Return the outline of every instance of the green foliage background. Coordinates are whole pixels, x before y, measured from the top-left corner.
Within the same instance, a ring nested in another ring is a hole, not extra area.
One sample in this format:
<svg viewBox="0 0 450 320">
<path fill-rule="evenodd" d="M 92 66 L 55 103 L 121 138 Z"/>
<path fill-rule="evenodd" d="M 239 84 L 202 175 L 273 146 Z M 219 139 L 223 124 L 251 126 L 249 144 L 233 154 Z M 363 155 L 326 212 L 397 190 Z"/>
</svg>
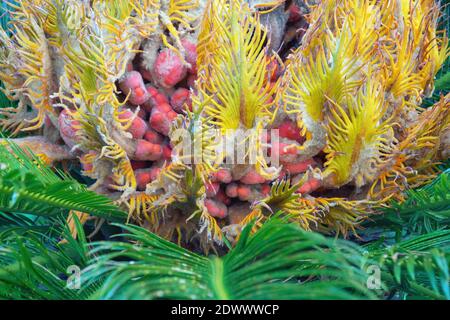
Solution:
<svg viewBox="0 0 450 320">
<path fill-rule="evenodd" d="M 358 238 L 341 240 L 302 230 L 279 216 L 275 216 L 253 235 L 250 226 L 246 228 L 237 245 L 222 256 L 215 255 L 205 256 L 190 252 L 139 227 L 126 225 L 126 213 L 115 207 L 107 198 L 87 190 L 86 186 L 64 173 L 47 167 L 37 158 L 29 158 L 16 145 L 0 146 L 0 298 L 7 299 L 234 299 L 450 299 L 450 275 L 449 271 L 450 251 L 450 165 L 443 164 L 444 172 L 430 185 L 409 192 L 405 203 L 393 203 L 391 207 L 366 223 Z M 78 237 L 73 239 L 66 223 L 66 216 L 71 209 L 89 213 L 104 222 L 95 239 L 88 235 L 98 226 L 89 221 L 84 227 L 75 219 Z M 437 76 L 435 94 L 423 103 L 428 106 L 450 91 L 450 59 Z M 69 266 L 77 266 L 82 270 L 80 288 L 75 290 L 68 287 Z M 450 6 L 444 1 L 442 23 L 450 33 Z M 6 2 L 1 2 L 0 23 L 7 24 Z M 14 105 L 0 93 L 0 107 Z M 380 272 L 381 283 L 371 282 L 376 271 Z"/>
</svg>

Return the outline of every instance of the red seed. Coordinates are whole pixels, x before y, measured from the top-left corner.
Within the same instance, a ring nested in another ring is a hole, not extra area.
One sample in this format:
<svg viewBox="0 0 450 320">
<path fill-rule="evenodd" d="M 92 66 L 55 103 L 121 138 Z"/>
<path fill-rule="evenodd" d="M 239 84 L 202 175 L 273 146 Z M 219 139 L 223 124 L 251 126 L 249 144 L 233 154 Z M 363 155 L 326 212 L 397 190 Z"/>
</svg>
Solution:
<svg viewBox="0 0 450 320">
<path fill-rule="evenodd" d="M 177 118 L 178 114 L 174 111 L 172 110 L 168 112 L 167 115 L 170 121 L 176 120 L 174 119 Z"/>
<path fill-rule="evenodd" d="M 295 122 L 291 120 L 287 119 L 282 123 L 278 129 L 279 131 L 279 136 L 282 138 L 286 138 L 292 140 L 294 140 L 300 143 L 303 143 L 305 139 L 301 134 L 301 130 L 297 126 Z"/>
<path fill-rule="evenodd" d="M 152 180 L 151 174 L 151 170 L 147 169 L 139 169 L 135 171 L 135 176 L 136 180 L 137 188 L 139 191 L 145 191 L 146 189 L 147 184 L 149 184 Z"/>
<path fill-rule="evenodd" d="M 151 129 L 148 129 L 143 138 L 149 142 L 156 144 L 162 144 L 164 140 L 164 137 L 157 132 Z"/>
<path fill-rule="evenodd" d="M 190 98 L 190 92 L 188 89 L 182 88 L 178 88 L 174 93 L 171 98 L 171 104 L 174 110 L 179 113 L 184 113 L 182 112 L 186 110 L 187 107 L 191 112 L 192 110 L 192 102 Z"/>
<path fill-rule="evenodd" d="M 164 49 L 158 56 L 155 62 L 154 67 L 154 71 L 156 78 L 155 80 L 162 86 L 166 88 L 170 88 L 175 86 L 178 83 L 185 77 L 187 73 L 187 69 L 180 57 L 176 53 L 169 49 Z"/>
<path fill-rule="evenodd" d="M 155 105 L 169 104 L 169 100 L 168 99 L 164 94 L 160 93 L 158 93 L 155 97 Z"/>
<path fill-rule="evenodd" d="M 225 193 L 222 189 L 219 189 L 219 190 L 215 198 L 216 199 L 221 202 L 228 206 L 229 205 L 231 204 L 231 200 Z"/>
<path fill-rule="evenodd" d="M 292 175 L 306 172 L 310 166 L 313 167 L 317 164 L 316 163 L 313 159 L 307 159 L 307 160 L 297 163 L 283 163 L 283 171 L 290 173 Z"/>
<path fill-rule="evenodd" d="M 134 115 L 132 111 L 128 109 L 124 109 L 118 114 L 118 118 L 122 120 L 124 120 L 131 119 Z"/>
<path fill-rule="evenodd" d="M 212 199 L 206 199 L 204 202 L 206 208 L 210 215 L 217 218 L 221 219 L 226 217 L 228 213 L 228 211 L 227 207 L 223 203 L 216 201 Z"/>
<path fill-rule="evenodd" d="M 168 113 L 173 110 L 170 105 L 171 104 L 165 103 L 160 103 L 162 104 L 158 104 L 156 107 L 159 111 L 164 113 Z"/>
<path fill-rule="evenodd" d="M 227 196 L 231 198 L 234 198 L 238 197 L 238 185 L 235 183 L 231 183 L 226 186 L 226 190 L 225 191 Z"/>
<path fill-rule="evenodd" d="M 295 146 L 292 145 L 296 143 L 294 142 L 293 142 L 290 144 L 281 142 L 277 144 L 272 143 L 272 146 L 270 150 L 271 157 L 272 159 L 277 158 L 282 162 L 285 161 L 292 161 L 292 158 L 296 158 L 295 157 L 297 153 L 297 150 Z"/>
<path fill-rule="evenodd" d="M 297 153 L 297 149 L 289 144 L 285 143 L 280 143 L 279 145 L 280 151 L 280 155 L 296 155 Z"/>
<path fill-rule="evenodd" d="M 135 176 L 137 185 L 137 189 L 140 191 L 145 191 L 146 189 L 147 184 L 157 179 L 160 174 L 162 168 L 156 167 L 155 166 L 150 168 L 145 169 L 141 169 L 135 170 Z"/>
<path fill-rule="evenodd" d="M 152 150 L 154 154 L 160 154 L 162 157 L 163 153 L 163 149 L 161 145 L 153 144 Z"/>
<path fill-rule="evenodd" d="M 161 112 L 153 110 L 150 119 L 150 126 L 159 132 L 164 131 L 166 130 L 158 130 L 159 127 L 164 120 L 164 114 L 161 113 Z"/>
<path fill-rule="evenodd" d="M 213 181 L 217 181 L 228 184 L 229 183 L 232 181 L 232 175 L 230 170 L 226 169 L 219 169 L 218 171 L 212 174 L 212 179 Z"/>
<path fill-rule="evenodd" d="M 160 145 L 154 144 L 151 143 L 145 140 L 139 139 L 137 142 L 136 150 L 134 156 L 134 160 L 149 161 L 153 161 L 161 159 L 162 155 L 162 149 Z"/>
<path fill-rule="evenodd" d="M 129 96 L 129 102 L 134 105 L 140 105 L 145 103 L 150 97 L 145 87 L 143 79 L 140 73 L 136 71 L 132 71 L 127 73 L 126 73 L 124 77 L 120 80 L 119 85 L 120 88 L 125 95 Z"/>
<path fill-rule="evenodd" d="M 218 193 L 220 186 L 220 184 L 219 183 L 211 182 L 205 184 L 206 192 L 207 197 L 213 197 Z"/>
<path fill-rule="evenodd" d="M 150 127 L 156 131 L 166 136 L 169 134 L 171 126 L 172 121 L 174 120 L 177 115 L 173 110 L 169 104 L 162 104 L 155 106 L 152 110 L 150 118 Z"/>
<path fill-rule="evenodd" d="M 144 104 L 143 105 L 147 112 L 151 112 L 152 108 L 159 106 L 157 105 L 165 104 L 169 104 L 169 101 L 167 97 L 162 93 L 157 90 L 157 89 L 150 85 L 146 85 L 146 89 L 150 96 L 149 100 Z"/>
<path fill-rule="evenodd" d="M 131 72 L 127 72 L 119 84 L 120 87 L 124 92 L 126 95 L 132 89 L 136 88 L 142 85 L 143 81 L 142 77 L 140 73 L 136 71 L 129 71 Z"/>
<path fill-rule="evenodd" d="M 131 126 L 127 129 L 127 132 L 131 133 L 134 139 L 141 139 L 145 136 L 144 135 L 148 129 L 148 126 L 146 122 L 141 118 L 137 116 L 136 116 L 132 122 Z M 119 114 L 119 119 L 129 119 L 133 117 L 134 115 L 132 111 L 130 110 L 123 110 L 125 111 Z"/>
<path fill-rule="evenodd" d="M 312 178 L 309 180 L 298 189 L 297 192 L 303 194 L 308 194 L 316 190 L 321 186 L 321 182 L 320 180 L 315 178 Z"/>
<path fill-rule="evenodd" d="M 151 170 L 151 177 L 152 181 L 156 180 L 160 175 L 161 171 L 161 168 L 157 167 L 152 167 Z"/>
<path fill-rule="evenodd" d="M 158 111 L 154 111 L 157 109 L 154 109 L 150 117 L 150 125 L 153 129 L 162 134 L 166 136 L 168 136 L 168 134 L 170 130 L 170 124 L 167 118 L 167 116 L 162 113 Z"/>
<path fill-rule="evenodd" d="M 152 97 L 156 96 L 159 92 L 156 88 L 150 85 L 146 85 L 147 92 L 152 96 L 150 97 Z"/>
<path fill-rule="evenodd" d="M 168 161 L 171 161 L 172 159 L 172 148 L 168 145 L 163 145 L 163 158 Z"/>
<path fill-rule="evenodd" d="M 148 127 L 145 121 L 139 117 L 136 117 L 133 121 L 131 126 L 128 130 L 132 135 L 134 139 L 142 139 L 144 135 L 148 128 Z"/>
<path fill-rule="evenodd" d="M 146 90 L 142 89 L 141 87 L 137 87 L 136 89 L 135 87 L 135 95 L 139 98 L 145 95 L 146 94 Z"/>
<path fill-rule="evenodd" d="M 238 196 L 241 201 L 248 201 L 250 198 L 252 194 L 252 190 L 251 190 L 250 186 L 241 184 L 243 185 L 241 185 L 238 186 L 238 191 L 237 189 Z"/>
<path fill-rule="evenodd" d="M 260 184 L 266 182 L 266 179 L 253 170 L 250 171 L 240 179 L 241 182 L 245 184 L 251 185 L 256 184 Z"/>
</svg>

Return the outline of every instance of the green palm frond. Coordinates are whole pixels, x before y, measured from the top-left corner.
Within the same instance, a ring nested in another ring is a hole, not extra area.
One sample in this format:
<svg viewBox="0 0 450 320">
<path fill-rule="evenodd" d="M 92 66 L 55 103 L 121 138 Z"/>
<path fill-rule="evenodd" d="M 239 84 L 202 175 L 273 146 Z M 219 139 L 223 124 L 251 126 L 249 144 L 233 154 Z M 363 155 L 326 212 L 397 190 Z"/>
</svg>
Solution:
<svg viewBox="0 0 450 320">
<path fill-rule="evenodd" d="M 164 240 L 140 227 L 132 226 L 122 226 L 126 233 L 117 235 L 132 242 L 102 242 L 94 243 L 92 253 L 96 255 L 91 264 L 84 272 L 84 278 L 87 283 L 104 279 L 103 285 L 94 297 L 102 299 L 152 299 L 161 298 L 184 299 L 340 299 L 375 298 L 376 294 L 366 288 L 366 274 L 362 268 L 363 257 L 361 251 L 351 243 L 333 239 L 328 239 L 318 234 L 304 231 L 294 224 L 288 224 L 277 217 L 269 220 L 255 234 L 251 234 L 251 225 L 247 226 L 236 246 L 226 255 L 222 257 L 213 256 L 209 258 L 192 253 Z"/>
<path fill-rule="evenodd" d="M 424 235 L 418 236 L 390 245 L 381 242 L 377 242 L 364 246 L 368 251 L 368 255 L 373 261 L 377 261 L 378 265 L 383 271 L 383 277 L 391 291 L 391 294 L 396 294 L 402 298 L 419 299 L 450 299 L 450 275 L 449 271 L 450 257 L 450 230 L 443 230 L 434 232 Z"/>
<path fill-rule="evenodd" d="M 54 237 L 44 233 L 18 228 L 12 229 L 7 232 L 0 233 L 0 280 L 0 298 L 9 299 L 87 299 L 98 287 L 95 283 L 89 287 L 85 286 L 78 291 L 68 287 L 67 277 L 71 275 L 69 267 L 82 268 L 86 266 L 88 261 L 87 248 L 87 241 L 79 221 L 75 220 L 78 236 L 77 241 L 72 237 L 68 228 L 61 222 L 56 233 L 61 236 Z M 66 242 L 59 242 L 59 237 L 65 238 Z"/>
<path fill-rule="evenodd" d="M 362 247 L 347 241 L 326 238 L 319 234 L 302 230 L 298 226 L 276 216 L 270 219 L 255 233 L 251 234 L 252 225 L 247 226 L 235 248 L 223 257 L 213 256 L 208 258 L 191 252 L 161 238 L 139 227 L 119 225 L 124 231 L 119 241 L 101 241 L 91 244 L 87 242 L 82 228 L 77 220 L 78 240 L 72 239 L 66 228 L 62 233 L 69 242 L 62 244 L 46 235 L 31 231 L 21 234 L 14 232 L 0 234 L 0 263 L 3 267 L 0 272 L 0 297 L 26 299 L 277 299 L 347 299 L 389 297 L 397 299 L 449 299 L 450 231 L 445 230 L 411 238 L 392 245 L 377 240 Z M 71 265 L 84 267 L 80 291 L 67 288 L 67 267 Z M 381 290 L 368 290 L 367 285 L 368 275 L 366 267 L 375 265 L 380 269 Z"/>
<path fill-rule="evenodd" d="M 419 189 L 408 191 L 406 201 L 400 203 L 394 202 L 385 210 L 383 215 L 375 216 L 372 222 L 368 222 L 367 226 L 382 228 L 386 230 L 392 230 L 400 234 L 405 231 L 409 233 L 426 233 L 441 229 L 450 225 L 450 169 L 444 172 L 430 184 Z"/>
<path fill-rule="evenodd" d="M 19 233 L 24 233 L 30 230 L 38 232 L 45 232 L 53 227 L 56 223 L 56 219 L 52 218 L 32 215 L 29 214 L 11 213 L 0 212 L 0 238 L 4 232 L 11 232 L 12 229 Z"/>
<path fill-rule="evenodd" d="M 406 299 L 450 299 L 450 279 L 449 275 L 450 253 L 450 231 L 448 227 L 450 223 L 450 170 L 446 170 L 429 185 L 415 190 L 408 190 L 406 200 L 402 203 L 393 203 L 379 216 L 375 216 L 372 221 L 366 223 L 362 236 L 366 239 L 371 238 L 376 239 L 364 246 L 368 255 L 382 270 L 385 283 L 390 288 L 391 298 Z"/>
<path fill-rule="evenodd" d="M 35 215 L 53 216 L 73 210 L 116 221 L 125 221 L 127 214 L 112 204 L 111 199 L 90 191 L 83 185 L 59 171 L 53 171 L 41 162 L 38 157 L 28 155 L 17 146 L 10 142 L 8 145 L 0 145 L 0 210 L 6 212 L 12 212 L 27 213 Z"/>
<path fill-rule="evenodd" d="M 437 79 L 436 82 L 435 86 L 438 93 L 445 92 L 449 92 L 450 90 L 450 70 L 449 70 Z"/>
</svg>

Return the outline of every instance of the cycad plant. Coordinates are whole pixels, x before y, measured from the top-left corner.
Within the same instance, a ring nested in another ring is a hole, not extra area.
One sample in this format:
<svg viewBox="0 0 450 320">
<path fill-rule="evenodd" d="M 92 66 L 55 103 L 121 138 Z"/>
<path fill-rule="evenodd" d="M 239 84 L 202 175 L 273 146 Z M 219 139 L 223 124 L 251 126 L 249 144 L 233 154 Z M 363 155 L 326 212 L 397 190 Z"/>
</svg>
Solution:
<svg viewBox="0 0 450 320">
<path fill-rule="evenodd" d="M 278 214 L 268 220 L 256 232 L 254 222 L 246 226 L 237 243 L 225 253 L 219 253 L 208 256 L 182 248 L 140 227 L 125 224 L 128 215 L 112 205 L 109 199 L 88 191 L 77 182 L 59 171 L 53 172 L 37 157 L 31 158 L 13 145 L 8 148 L 15 151 L 2 159 L 2 188 L 6 177 L 9 185 L 15 185 L 15 194 L 2 193 L 1 200 L 0 259 L 2 266 L 0 274 L 0 297 L 7 299 L 145 299 L 164 298 L 187 299 L 346 299 L 409 298 L 448 299 L 450 279 L 448 267 L 450 256 L 450 233 L 448 229 L 449 173 L 445 172 L 431 185 L 410 193 L 405 204 L 396 204 L 373 222 L 367 222 L 359 237 L 351 241 L 325 237 L 317 233 L 305 230 Z M 95 237 L 101 239 L 96 241 L 87 233 L 98 229 L 94 221 L 88 221 L 83 228 L 76 214 L 67 222 L 68 213 L 81 208 L 92 215 L 106 221 Z M 80 288 L 75 291 L 70 285 L 70 267 L 81 269 Z M 46 187 L 34 188 L 32 184 L 23 184 L 25 175 L 30 182 L 46 177 Z M 370 281 L 374 271 L 379 270 L 380 277 Z M 416 201 L 414 216 L 410 212 L 411 204 Z M 17 167 L 21 167 L 23 175 L 17 173 Z M 61 188 L 63 184 L 71 185 L 69 189 Z M 71 190 L 70 196 L 60 190 Z M 36 211 L 28 215 L 28 208 Z"/>
<path fill-rule="evenodd" d="M 0 78 L 4 85 L 0 114 L 3 133 L 0 142 L 0 298 L 11 299 L 449 299 L 450 219 L 450 172 L 448 168 L 450 121 L 450 103 L 446 84 L 448 76 L 448 7 L 434 1 L 382 1 L 360 0 L 292 1 L 188 0 L 93 1 L 36 0 L 3 2 L 0 36 Z M 235 160 L 243 148 L 242 159 Z"/>
</svg>

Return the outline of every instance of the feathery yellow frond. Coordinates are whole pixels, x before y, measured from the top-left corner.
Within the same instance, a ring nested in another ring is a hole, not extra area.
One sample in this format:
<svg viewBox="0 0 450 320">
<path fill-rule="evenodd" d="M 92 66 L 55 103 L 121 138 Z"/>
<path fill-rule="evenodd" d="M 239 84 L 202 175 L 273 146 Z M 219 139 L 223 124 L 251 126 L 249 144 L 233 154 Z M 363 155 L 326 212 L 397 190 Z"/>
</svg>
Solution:
<svg viewBox="0 0 450 320">
<path fill-rule="evenodd" d="M 316 226 L 317 230 L 325 232 L 332 232 L 338 236 L 342 234 L 345 238 L 351 233 L 357 236 L 357 229 L 361 223 L 365 219 L 371 214 L 373 213 L 371 208 L 376 206 L 376 203 L 364 200 L 358 201 L 354 201 L 341 198 L 319 198 L 314 199 L 310 205 L 316 206 L 316 214 L 320 217 L 318 226 Z"/>
<path fill-rule="evenodd" d="M 6 84 L 8 89 L 13 91 L 8 96 L 21 99 L 21 105 L 28 104 L 32 105 L 37 114 L 31 119 L 26 119 L 24 124 L 13 123 L 8 125 L 20 127 L 22 131 L 30 131 L 38 129 L 43 126 L 46 114 L 50 114 L 54 113 L 50 96 L 56 89 L 56 85 L 53 80 L 52 75 L 52 68 L 48 42 L 42 27 L 39 22 L 34 16 L 30 15 L 26 23 L 21 20 L 15 20 L 12 26 L 12 40 L 3 30 L 0 34 L 0 40 L 5 46 L 4 50 L 10 50 L 11 59 L 0 63 L 3 68 L 9 68 L 13 67 L 17 70 L 19 81 L 9 74 L 0 73 L 0 80 Z M 22 110 L 18 109 L 19 114 L 23 114 Z"/>
<path fill-rule="evenodd" d="M 174 23 L 179 23 L 187 29 L 192 29 L 190 23 L 194 22 L 198 18 L 195 12 L 199 7 L 199 0 L 170 0 L 169 3 L 168 13 L 170 20 Z"/>
<path fill-rule="evenodd" d="M 398 200 L 403 200 L 403 195 L 400 193 L 410 187 L 418 187 L 432 180 L 439 171 L 437 167 L 439 159 L 439 154 L 448 146 L 442 144 L 446 130 L 450 127 L 450 103 L 449 99 L 450 95 L 445 96 L 438 103 L 421 113 L 415 123 L 406 130 L 406 136 L 396 147 L 392 152 L 386 155 L 384 163 L 379 169 L 380 173 L 370 188 L 370 197 L 377 199 L 383 199 L 383 203 L 392 197 Z"/>
<path fill-rule="evenodd" d="M 256 205 L 263 213 L 270 209 L 268 213 L 272 214 L 281 211 L 286 214 L 289 215 L 292 220 L 301 225 L 303 229 L 309 230 L 311 223 L 317 223 L 317 218 L 314 214 L 314 210 L 305 210 L 305 206 L 301 205 L 303 201 L 302 196 L 296 192 L 300 184 L 291 185 L 290 180 L 280 180 L 273 183 L 269 196 Z"/>
<path fill-rule="evenodd" d="M 268 73 L 267 69 L 268 61 L 264 46 L 267 39 L 257 16 L 252 16 L 247 5 L 243 4 L 236 0 L 222 1 L 215 0 L 210 2 L 201 33 L 199 38 L 209 42 L 199 44 L 199 55 L 200 75 L 204 72 L 209 77 L 203 81 L 199 81 L 200 88 L 204 90 L 206 94 L 212 97 L 210 105 L 206 106 L 205 113 L 215 119 L 211 122 L 224 130 L 228 129 L 251 128 L 263 117 L 271 117 L 269 110 L 271 106 L 270 97 L 273 91 L 266 79 Z M 208 53 L 200 51 L 214 48 L 214 52 Z"/>
<path fill-rule="evenodd" d="M 325 149 L 327 161 L 324 166 L 325 183 L 331 187 L 337 188 L 355 179 L 355 183 L 359 187 L 374 180 L 377 173 L 378 160 L 390 151 L 389 146 L 392 142 L 393 134 L 389 120 L 382 119 L 387 107 L 385 103 L 381 85 L 374 80 L 374 75 L 370 76 L 365 88 L 361 89 L 357 97 L 347 99 L 346 104 L 341 106 L 336 104 L 331 108 L 327 128 L 328 143 Z"/>
<path fill-rule="evenodd" d="M 98 0 L 94 2 L 94 9 L 99 19 L 99 26 L 104 34 L 107 52 L 106 57 L 111 57 L 113 61 L 111 61 L 115 66 L 115 74 L 122 75 L 125 71 L 127 64 L 138 51 L 143 38 L 150 37 L 156 30 L 158 22 L 158 14 L 160 7 L 159 3 L 155 0 L 141 0 L 136 2 L 123 0 L 106 1 L 102 0 Z"/>
<path fill-rule="evenodd" d="M 321 123 L 331 104 L 341 104 L 350 96 L 355 94 L 366 78 L 362 71 L 370 64 L 374 64 L 377 60 L 374 54 L 379 36 L 375 28 L 379 24 L 380 14 L 368 1 L 352 1 L 336 1 L 336 9 L 328 3 L 323 3 L 314 11 L 321 13 L 312 24 L 305 37 L 308 41 L 290 56 L 287 63 L 287 70 L 283 79 L 282 89 L 278 95 L 277 101 L 283 103 L 285 112 L 297 115 L 298 126 L 302 128 L 304 134 L 310 137 L 299 151 L 306 157 L 315 154 L 325 146 L 325 130 Z"/>
<path fill-rule="evenodd" d="M 143 216 L 143 218 L 151 223 L 156 227 L 159 223 L 159 219 L 157 211 L 153 204 L 157 199 L 158 201 L 158 196 L 152 195 L 148 195 L 144 193 L 137 193 L 130 196 L 127 202 L 127 204 L 129 211 L 129 217 L 137 220 L 141 220 Z"/>
</svg>

